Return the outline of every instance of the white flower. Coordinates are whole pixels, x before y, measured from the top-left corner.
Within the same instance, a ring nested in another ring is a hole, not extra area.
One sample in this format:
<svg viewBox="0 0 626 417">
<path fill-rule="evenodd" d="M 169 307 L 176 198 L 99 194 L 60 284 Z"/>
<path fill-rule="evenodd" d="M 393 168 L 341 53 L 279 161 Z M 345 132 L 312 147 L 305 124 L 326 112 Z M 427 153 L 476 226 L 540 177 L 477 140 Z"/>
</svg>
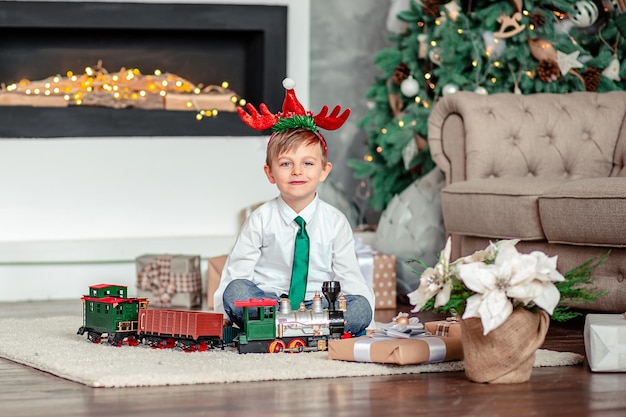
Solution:
<svg viewBox="0 0 626 417">
<path fill-rule="evenodd" d="M 450 272 L 450 267 L 451 241 L 449 237 L 444 248 L 440 254 L 438 263 L 433 267 L 427 268 L 422 274 L 420 278 L 420 284 L 418 289 L 408 294 L 409 300 L 414 307 L 411 311 L 414 312 L 420 311 L 423 307 L 432 297 L 436 296 L 435 307 L 443 306 L 448 303 L 451 291 Z"/>
<path fill-rule="evenodd" d="M 552 260 L 543 254 L 538 252 L 531 254 L 522 254 L 518 252 L 514 245 L 506 244 L 499 247 L 493 264 L 486 264 L 482 262 L 459 265 L 457 273 L 468 289 L 478 293 L 468 299 L 463 318 L 477 317 L 481 319 L 485 335 L 502 324 L 512 312 L 514 307 L 513 301 L 527 306 L 533 303 L 551 314 L 558 303 L 561 295 L 552 281 L 565 279 L 556 270 L 556 259 Z"/>
<path fill-rule="evenodd" d="M 516 247 L 519 239 L 500 240 L 490 244 L 484 249 L 450 263 L 451 241 L 449 237 L 445 247 L 440 255 L 438 263 L 432 268 L 427 268 L 422 274 L 419 288 L 408 295 L 411 303 L 415 306 L 413 312 L 420 311 L 431 298 L 435 297 L 435 308 L 444 306 L 450 301 L 454 280 L 460 280 L 466 288 L 474 293 L 466 299 L 465 311 L 462 318 L 480 318 L 485 335 L 502 324 L 517 307 L 539 307 L 551 315 L 560 300 L 560 292 L 553 283 L 566 280 L 557 270 L 557 257 L 548 257 L 545 253 L 537 251 L 527 254 L 520 253 Z"/>
</svg>

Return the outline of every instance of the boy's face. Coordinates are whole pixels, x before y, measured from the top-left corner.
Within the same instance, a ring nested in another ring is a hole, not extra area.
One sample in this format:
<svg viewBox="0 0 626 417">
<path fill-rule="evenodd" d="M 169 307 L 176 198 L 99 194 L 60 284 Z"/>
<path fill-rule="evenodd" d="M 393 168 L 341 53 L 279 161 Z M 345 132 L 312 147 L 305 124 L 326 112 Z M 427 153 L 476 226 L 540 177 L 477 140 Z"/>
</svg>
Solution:
<svg viewBox="0 0 626 417">
<path fill-rule="evenodd" d="M 271 184 L 275 184 L 279 190 L 282 198 L 291 208 L 298 212 L 305 207 L 314 199 L 317 187 L 319 183 L 325 181 L 332 168 L 332 164 L 328 162 L 324 164 L 322 161 L 322 151 L 319 144 L 301 145 L 296 150 L 283 153 L 273 160 L 271 166 L 265 165 L 264 170 Z"/>
</svg>

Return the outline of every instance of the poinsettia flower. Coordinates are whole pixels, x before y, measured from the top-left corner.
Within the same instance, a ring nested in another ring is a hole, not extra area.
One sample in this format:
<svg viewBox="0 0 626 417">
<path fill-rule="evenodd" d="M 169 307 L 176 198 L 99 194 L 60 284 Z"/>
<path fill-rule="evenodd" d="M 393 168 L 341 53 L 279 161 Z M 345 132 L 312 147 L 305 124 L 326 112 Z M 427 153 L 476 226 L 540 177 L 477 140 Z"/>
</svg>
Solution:
<svg viewBox="0 0 626 417">
<path fill-rule="evenodd" d="M 513 310 L 513 301 L 526 305 L 533 303 L 551 314 L 558 303 L 561 294 L 549 279 L 543 280 L 537 279 L 538 274 L 543 277 L 556 276 L 545 263 L 546 259 L 534 255 L 520 254 L 513 245 L 504 245 L 499 248 L 493 264 L 486 264 L 481 262 L 459 265 L 458 270 L 459 276 L 467 288 L 478 294 L 468 298 L 465 312 L 462 318 L 480 317 L 486 335 L 505 321 Z"/>
<path fill-rule="evenodd" d="M 537 261 L 537 273 L 536 278 L 542 281 L 560 282 L 565 281 L 564 276 L 558 272 L 557 267 L 557 256 L 549 257 L 544 253 L 539 251 L 533 251 L 528 255 L 535 257 Z"/>
<path fill-rule="evenodd" d="M 449 302 L 452 290 L 452 284 L 451 280 L 447 280 L 443 285 L 440 291 L 436 296 L 434 306 L 436 308 L 444 306 Z"/>
<path fill-rule="evenodd" d="M 444 285 L 438 279 L 435 269 L 429 266 L 422 274 L 420 278 L 420 284 L 417 290 L 407 294 L 409 301 L 414 307 L 411 311 L 416 312 L 420 311 L 429 300 L 440 292 Z"/>
<path fill-rule="evenodd" d="M 448 238 L 445 247 L 439 256 L 439 260 L 435 267 L 429 267 L 423 272 L 420 278 L 420 284 L 417 290 L 407 294 L 409 301 L 414 307 L 411 311 L 416 312 L 420 311 L 431 298 L 436 296 L 436 307 L 444 305 L 449 301 L 451 291 L 450 272 L 451 239 Z"/>
</svg>

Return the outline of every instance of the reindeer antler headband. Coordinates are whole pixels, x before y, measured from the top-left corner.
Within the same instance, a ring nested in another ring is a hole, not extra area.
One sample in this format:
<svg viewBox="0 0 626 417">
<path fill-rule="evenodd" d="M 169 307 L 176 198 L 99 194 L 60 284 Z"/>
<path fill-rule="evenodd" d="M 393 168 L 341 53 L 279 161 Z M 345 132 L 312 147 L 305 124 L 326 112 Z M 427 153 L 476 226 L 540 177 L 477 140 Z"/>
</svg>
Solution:
<svg viewBox="0 0 626 417">
<path fill-rule="evenodd" d="M 329 130 L 335 130 L 342 126 L 350 115 L 350 110 L 348 107 L 340 116 L 341 108 L 339 105 L 335 106 L 331 113 L 327 115 L 329 109 L 327 105 L 323 106 L 319 113 L 315 115 L 310 111 L 305 110 L 303 106 L 298 100 L 294 91 L 295 83 L 292 79 L 286 77 L 283 81 L 283 86 L 286 90 L 286 95 L 283 103 L 282 112 L 273 115 L 264 103 L 259 104 L 260 114 L 252 104 L 248 103 L 245 107 L 249 110 L 249 115 L 242 106 L 238 108 L 239 115 L 244 123 L 255 130 L 264 130 L 272 128 L 273 132 L 270 141 L 274 135 L 285 130 L 295 128 L 303 128 L 314 132 L 318 137 L 322 143 L 327 156 L 328 152 L 326 141 L 318 130 L 318 128 Z"/>
</svg>

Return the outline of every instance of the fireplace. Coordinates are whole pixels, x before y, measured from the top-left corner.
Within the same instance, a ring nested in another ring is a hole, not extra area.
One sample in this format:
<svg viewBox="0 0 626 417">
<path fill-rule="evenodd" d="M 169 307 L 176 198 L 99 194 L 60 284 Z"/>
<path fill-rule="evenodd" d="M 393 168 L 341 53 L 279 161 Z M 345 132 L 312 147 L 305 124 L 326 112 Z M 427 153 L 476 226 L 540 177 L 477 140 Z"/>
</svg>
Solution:
<svg viewBox="0 0 626 417">
<path fill-rule="evenodd" d="M 159 3 L 55 2 L 32 2 L 8 1 L 3 3 L 0 18 L 0 82 L 7 84 L 23 79 L 39 80 L 71 70 L 76 73 L 101 61 L 104 68 L 110 71 L 134 67 L 139 68 L 145 75 L 157 69 L 178 75 L 198 85 L 219 85 L 225 80 L 239 96 L 252 103 L 264 102 L 274 111 L 280 109 L 284 95 L 280 82 L 286 76 L 287 58 L 287 6 Z M 135 109 L 117 109 L 87 106 L 59 107 L 3 106 L 0 110 L 0 137 L 11 138 L 174 136 L 248 136 L 256 133 L 240 122 L 236 112 L 220 112 L 218 116 L 197 121 L 193 111 L 178 111 Z"/>
</svg>

